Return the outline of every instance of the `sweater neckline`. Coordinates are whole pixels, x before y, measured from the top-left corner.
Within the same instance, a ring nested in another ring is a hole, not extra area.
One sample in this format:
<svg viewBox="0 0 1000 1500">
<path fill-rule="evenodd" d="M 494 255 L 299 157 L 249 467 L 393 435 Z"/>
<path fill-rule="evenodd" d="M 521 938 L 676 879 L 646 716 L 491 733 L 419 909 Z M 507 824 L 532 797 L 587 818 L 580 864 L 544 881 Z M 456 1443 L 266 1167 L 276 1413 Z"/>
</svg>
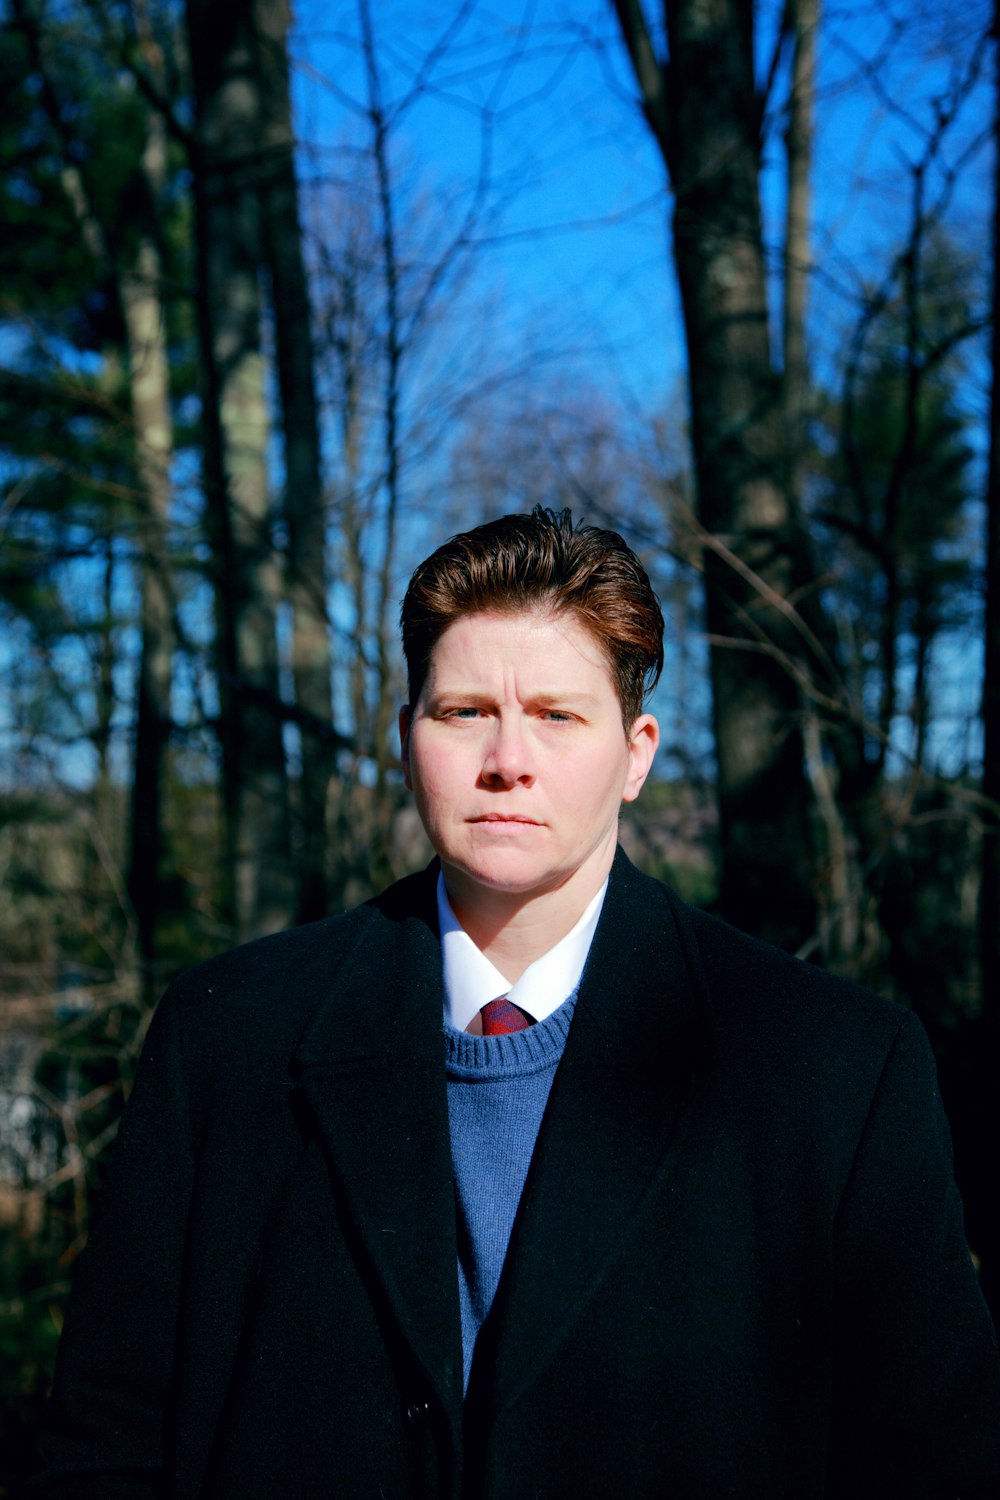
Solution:
<svg viewBox="0 0 1000 1500">
<path fill-rule="evenodd" d="M 577 997 L 576 989 L 564 1003 L 548 1017 L 520 1031 L 500 1036 L 488 1037 L 472 1035 L 444 1023 L 446 1071 L 450 1079 L 468 1081 L 527 1076 L 552 1067 L 558 1063 L 564 1049 Z"/>
</svg>

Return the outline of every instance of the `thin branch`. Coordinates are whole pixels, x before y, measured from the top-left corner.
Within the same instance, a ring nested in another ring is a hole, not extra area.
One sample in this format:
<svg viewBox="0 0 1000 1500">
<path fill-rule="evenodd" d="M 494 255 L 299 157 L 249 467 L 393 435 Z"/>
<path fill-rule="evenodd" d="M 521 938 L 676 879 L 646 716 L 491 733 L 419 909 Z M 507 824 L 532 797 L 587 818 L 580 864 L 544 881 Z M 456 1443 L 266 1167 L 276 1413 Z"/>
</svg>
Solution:
<svg viewBox="0 0 1000 1500">
<path fill-rule="evenodd" d="M 792 32 L 792 22 L 791 11 L 793 0 L 785 0 L 780 23 L 763 89 L 760 91 L 759 100 L 762 115 L 766 116 L 769 103 L 774 91 L 782 56 Z"/>
<path fill-rule="evenodd" d="M 658 60 L 640 0 L 612 0 L 640 92 L 643 111 L 664 157 L 668 158 L 671 136 L 667 92 L 668 63 Z"/>
</svg>

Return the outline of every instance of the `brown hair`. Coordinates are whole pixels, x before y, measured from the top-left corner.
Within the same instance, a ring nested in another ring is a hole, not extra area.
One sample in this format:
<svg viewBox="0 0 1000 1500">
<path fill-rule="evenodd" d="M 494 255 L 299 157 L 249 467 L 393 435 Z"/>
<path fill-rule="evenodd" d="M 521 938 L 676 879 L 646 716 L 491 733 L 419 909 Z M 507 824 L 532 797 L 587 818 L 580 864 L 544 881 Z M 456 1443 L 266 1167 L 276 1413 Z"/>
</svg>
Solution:
<svg viewBox="0 0 1000 1500">
<path fill-rule="evenodd" d="M 445 630 L 459 618 L 486 611 L 516 611 L 539 608 L 571 612 L 596 640 L 608 662 L 627 731 L 642 711 L 643 698 L 655 685 L 663 666 L 663 617 L 647 573 L 619 533 L 580 522 L 575 528 L 568 508 L 558 512 L 537 505 L 531 514 L 509 514 L 451 538 L 415 569 L 401 607 L 402 643 L 408 671 L 410 705 L 415 705 L 428 672 L 432 650 Z"/>
</svg>

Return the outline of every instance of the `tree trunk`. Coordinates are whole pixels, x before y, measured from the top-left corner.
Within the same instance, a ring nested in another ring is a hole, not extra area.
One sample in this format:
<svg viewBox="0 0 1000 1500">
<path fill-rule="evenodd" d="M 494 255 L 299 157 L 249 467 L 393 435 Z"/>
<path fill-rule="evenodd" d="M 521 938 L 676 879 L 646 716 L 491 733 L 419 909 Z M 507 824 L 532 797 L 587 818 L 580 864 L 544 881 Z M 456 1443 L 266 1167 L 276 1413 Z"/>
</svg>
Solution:
<svg viewBox="0 0 1000 1500">
<path fill-rule="evenodd" d="M 789 502 L 800 515 L 804 512 L 808 453 L 808 423 L 810 407 L 810 374 L 806 333 L 806 310 L 811 261 L 810 226 L 816 80 L 816 42 L 820 19 L 820 0 L 786 0 L 784 26 L 791 44 L 791 78 L 785 134 L 786 164 L 782 325 L 782 400 Z M 805 721 L 806 768 L 815 810 L 823 828 L 823 862 L 815 886 L 819 904 L 818 946 L 824 959 L 849 972 L 859 964 L 864 890 L 857 854 L 859 827 L 868 810 L 862 800 L 864 746 L 862 730 L 848 718 L 825 722 L 808 706 Z M 814 595 L 802 599 L 798 606 L 832 662 L 840 654 L 832 624 Z"/>
<path fill-rule="evenodd" d="M 989 456 L 986 505 L 987 540 L 984 678 L 982 700 L 983 740 L 983 790 L 984 802 L 979 926 L 981 973 L 982 1078 L 985 1084 L 980 1097 L 987 1101 L 978 1148 L 989 1153 L 995 1171 L 994 1153 L 981 1142 L 996 1139 L 998 1116 L 996 1080 L 1000 1056 L 1000 148 L 1000 131 L 998 127 L 994 156 L 995 181 L 993 265 L 992 379 Z M 996 1320 L 1000 1321 L 1000 1251 L 994 1206 L 983 1215 L 983 1242 L 978 1245 L 982 1259 L 982 1285 Z M 995 4 L 993 22 L 995 50 L 1000 54 L 1000 4 Z M 994 119 L 1000 122 L 1000 57 L 994 61 L 997 71 L 997 111 Z"/>
<path fill-rule="evenodd" d="M 911 716 L 913 727 L 913 773 L 919 778 L 920 773 L 932 767 L 926 765 L 931 696 L 930 673 L 932 648 L 937 628 L 937 612 L 934 607 L 933 592 L 929 581 L 926 577 L 918 581 L 914 601 L 914 676 L 911 700 Z"/>
<path fill-rule="evenodd" d="M 134 263 L 124 274 L 111 255 L 106 230 L 95 209 L 92 187 L 76 160 L 75 144 L 63 114 L 48 63 L 42 14 L 19 0 L 16 11 L 40 76 L 46 112 L 63 150 L 62 185 L 94 263 L 115 288 L 124 325 L 131 417 L 139 496 L 140 656 L 137 685 L 127 887 L 136 923 L 144 993 L 151 1000 L 154 982 L 156 920 L 161 906 L 160 877 L 163 837 L 163 777 L 170 725 L 172 627 L 166 531 L 170 498 L 170 464 L 173 436 L 158 242 L 158 204 L 168 168 L 165 122 L 156 110 L 149 111 L 139 190 L 144 212 Z M 144 48 L 149 55 L 153 46 L 141 7 L 136 7 Z M 158 56 L 149 56 L 153 72 L 162 70 Z"/>
<path fill-rule="evenodd" d="M 199 322 L 203 375 L 206 511 L 213 552 L 217 604 L 223 798 L 226 825 L 229 916 L 239 939 L 280 928 L 295 917 L 276 634 L 280 578 L 272 540 L 267 463 L 269 429 L 261 335 L 260 275 L 262 244 L 257 178 L 261 147 L 261 110 L 247 0 L 187 0 L 188 29 L 198 120 L 195 186 L 199 284 Z"/>
<path fill-rule="evenodd" d="M 805 536 L 787 484 L 780 382 L 771 362 L 759 193 L 761 107 L 753 80 L 753 7 L 749 0 L 669 0 L 665 7 L 670 63 L 656 60 L 638 0 L 615 0 L 649 120 L 667 164 L 674 196 L 674 247 L 687 339 L 692 438 L 701 522 L 721 548 L 707 551 L 706 586 L 722 853 L 721 907 L 730 921 L 786 946 L 797 947 L 812 937 L 815 926 L 807 787 L 795 672 L 803 671 L 803 639 L 790 619 L 787 602 L 812 579 Z M 731 565 L 733 556 L 752 576 Z"/>
<path fill-rule="evenodd" d="M 927 228 L 923 205 L 924 181 L 922 168 L 915 171 L 911 237 L 904 260 L 903 286 L 906 314 L 905 334 L 906 349 L 904 425 L 885 490 L 880 552 L 884 559 L 885 599 L 881 629 L 880 656 L 882 679 L 878 715 L 880 738 L 877 761 L 879 774 L 884 773 L 898 702 L 898 669 L 902 591 L 900 532 L 906 504 L 906 486 L 915 465 L 924 372 L 920 352 L 921 338 L 920 289 L 923 242 Z"/>
<path fill-rule="evenodd" d="M 387 773 L 395 758 L 390 749 L 390 735 L 395 718 L 391 643 L 395 624 L 389 617 L 393 602 L 393 575 L 400 500 L 400 381 L 403 352 L 399 303 L 399 268 L 395 224 L 396 207 L 389 155 L 388 122 L 382 99 L 382 88 L 374 37 L 370 0 L 359 0 L 362 43 L 366 63 L 368 110 L 373 132 L 372 148 L 377 181 L 380 216 L 382 272 L 385 295 L 385 378 L 382 401 L 385 508 L 382 553 L 376 585 L 375 622 L 376 682 L 373 740 L 374 763 L 372 872 L 380 886 L 394 878 L 391 847 L 394 801 Z"/>
<path fill-rule="evenodd" d="M 810 256 L 810 218 L 815 82 L 815 44 L 819 21 L 819 0 L 787 0 L 786 11 L 792 42 L 792 80 L 785 140 L 787 167 L 783 297 L 783 399 L 788 448 L 789 487 L 798 504 L 802 505 L 809 376 L 805 328 Z"/>
<path fill-rule="evenodd" d="M 980 911 L 983 1011 L 994 1033 L 1000 1034 L 1000 150 L 996 156 L 993 263 L 992 382 L 987 501 L 985 651 L 982 709 L 984 749 L 982 791 L 987 804 L 984 816 L 983 860 Z M 1000 53 L 1000 4 L 995 10 L 994 33 Z M 998 87 L 998 112 L 1000 108 L 1000 91 Z"/>
<path fill-rule="evenodd" d="M 300 713 L 302 762 L 298 805 L 298 916 L 303 922 L 326 914 L 327 794 L 333 768 L 331 655 L 327 600 L 329 583 L 310 301 L 303 255 L 292 124 L 286 39 L 291 16 L 285 0 L 255 0 L 253 11 L 263 116 L 260 194 L 266 259 L 271 277 L 278 378 L 282 406 L 285 443 L 284 512 L 288 531 L 287 588 L 292 610 L 292 669 L 296 701 Z"/>
<path fill-rule="evenodd" d="M 156 927 L 162 905 L 163 817 L 165 766 L 171 724 L 170 703 L 173 627 L 167 532 L 171 494 L 170 465 L 174 442 L 162 288 L 162 271 L 157 240 L 159 209 L 167 168 L 167 133 L 162 115 L 153 109 L 149 114 L 142 166 L 142 183 L 145 217 L 133 271 L 123 279 L 122 299 L 129 358 L 130 394 L 136 461 L 144 507 L 140 527 L 140 658 L 138 674 L 128 877 L 128 891 L 135 916 L 145 998 L 152 1003 L 156 982 Z M 163 71 L 146 26 L 144 44 L 156 77 Z"/>
<path fill-rule="evenodd" d="M 170 707 L 172 643 L 172 614 L 166 534 L 170 499 L 170 460 L 172 448 L 172 424 L 160 288 L 159 258 L 152 239 L 142 238 L 136 270 L 123 285 L 123 304 L 128 336 L 132 412 L 141 492 L 145 509 L 139 529 L 141 642 L 137 689 L 128 886 L 137 925 L 139 951 L 148 986 L 152 986 L 156 954 L 156 925 L 162 902 L 161 877 L 165 759 L 171 726 Z"/>
</svg>

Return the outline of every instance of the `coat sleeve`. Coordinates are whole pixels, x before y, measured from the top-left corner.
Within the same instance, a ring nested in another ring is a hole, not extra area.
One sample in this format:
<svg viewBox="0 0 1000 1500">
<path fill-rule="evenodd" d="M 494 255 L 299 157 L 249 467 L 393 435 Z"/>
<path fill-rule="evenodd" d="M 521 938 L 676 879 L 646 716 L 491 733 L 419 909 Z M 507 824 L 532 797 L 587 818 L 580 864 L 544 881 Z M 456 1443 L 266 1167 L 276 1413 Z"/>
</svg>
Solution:
<svg viewBox="0 0 1000 1500">
<path fill-rule="evenodd" d="M 964 1234 L 961 1205 L 953 1178 L 950 1138 L 938 1091 L 933 1057 L 920 1021 L 908 1013 L 901 1024 L 883 1070 L 840 1206 L 836 1227 L 833 1326 L 837 1345 L 830 1439 L 831 1497 L 905 1495 L 910 1500 L 970 1500 L 1000 1494 L 1000 1371 L 992 1321 L 981 1296 Z"/>
<path fill-rule="evenodd" d="M 112 1161 L 88 1243 L 78 1263 L 61 1342 L 42 1443 L 47 1469 L 27 1488 L 29 1494 L 70 1500 L 146 1500 L 163 1492 L 165 1438 L 170 1422 L 170 1391 L 186 1225 L 193 1175 L 193 1130 L 186 1086 L 179 1008 L 168 993 L 156 1011 L 147 1036 L 133 1091 L 122 1118 Z"/>
</svg>

